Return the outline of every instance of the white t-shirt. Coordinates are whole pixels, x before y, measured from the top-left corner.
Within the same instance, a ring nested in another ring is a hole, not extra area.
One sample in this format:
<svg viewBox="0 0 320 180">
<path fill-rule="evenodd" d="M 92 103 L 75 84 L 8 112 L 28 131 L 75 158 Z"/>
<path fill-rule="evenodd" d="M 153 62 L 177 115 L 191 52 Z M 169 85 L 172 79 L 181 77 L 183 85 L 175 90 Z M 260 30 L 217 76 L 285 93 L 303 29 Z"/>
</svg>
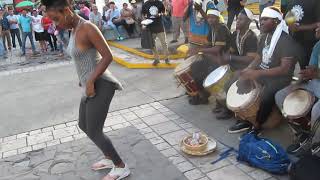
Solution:
<svg viewBox="0 0 320 180">
<path fill-rule="evenodd" d="M 19 28 L 18 21 L 19 17 L 20 16 L 14 15 L 10 16 L 12 15 L 8 15 L 7 17 L 8 21 L 14 21 L 18 23 L 13 24 L 10 24 L 10 29 L 18 29 Z"/>
<path fill-rule="evenodd" d="M 41 22 L 42 18 L 42 17 L 41 15 L 37 15 L 35 18 L 35 16 L 31 16 L 32 18 L 32 27 L 34 31 L 40 33 L 40 32 L 44 32 L 44 29 Z"/>
</svg>

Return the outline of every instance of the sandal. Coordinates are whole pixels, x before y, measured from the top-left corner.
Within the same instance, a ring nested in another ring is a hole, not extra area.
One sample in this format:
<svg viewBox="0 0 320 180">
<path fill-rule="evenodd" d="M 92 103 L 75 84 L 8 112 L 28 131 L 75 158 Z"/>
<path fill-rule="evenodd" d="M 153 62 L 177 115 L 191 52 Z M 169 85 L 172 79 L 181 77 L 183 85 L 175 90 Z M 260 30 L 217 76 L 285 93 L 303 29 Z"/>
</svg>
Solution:
<svg viewBox="0 0 320 180">
<path fill-rule="evenodd" d="M 99 170 L 106 169 L 110 169 L 114 167 L 114 164 L 111 160 L 107 159 L 103 159 L 98 162 L 92 165 L 92 170 L 96 171 Z"/>
<path fill-rule="evenodd" d="M 123 168 L 113 167 L 112 169 L 107 176 L 106 176 L 101 180 L 120 180 L 125 178 L 129 176 L 130 174 L 130 170 L 126 164 L 125 163 L 125 167 Z"/>
</svg>

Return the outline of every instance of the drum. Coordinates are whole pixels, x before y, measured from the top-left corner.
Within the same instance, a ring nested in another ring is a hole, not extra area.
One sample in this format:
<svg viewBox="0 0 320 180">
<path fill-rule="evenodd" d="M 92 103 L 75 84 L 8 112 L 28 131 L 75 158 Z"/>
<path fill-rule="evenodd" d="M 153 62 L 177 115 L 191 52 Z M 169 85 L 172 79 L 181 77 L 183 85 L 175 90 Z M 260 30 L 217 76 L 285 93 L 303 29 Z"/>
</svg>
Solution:
<svg viewBox="0 0 320 180">
<path fill-rule="evenodd" d="M 290 93 L 285 99 L 283 104 L 283 108 L 282 112 L 283 116 L 293 123 L 297 125 L 301 125 L 302 127 L 306 129 L 310 128 L 310 113 L 316 99 L 311 93 L 305 90 L 299 89 Z"/>
<path fill-rule="evenodd" d="M 232 71 L 230 69 L 229 65 L 223 65 L 225 66 L 221 66 L 209 74 L 203 83 L 203 87 L 209 92 L 212 94 L 218 94 L 222 92 L 223 92 L 225 83 L 230 79 L 232 75 Z"/>
<path fill-rule="evenodd" d="M 228 108 L 235 113 L 236 116 L 241 118 L 242 119 L 247 120 L 253 123 L 254 125 L 255 121 L 257 112 L 259 108 L 260 102 L 260 96 L 262 87 L 257 83 L 255 81 L 253 88 L 248 93 L 244 94 L 239 94 L 238 91 L 237 80 L 236 82 L 232 84 L 227 93 L 226 103 Z"/>
<path fill-rule="evenodd" d="M 174 71 L 175 78 L 177 79 L 179 85 L 183 85 L 187 92 L 190 96 L 195 96 L 198 94 L 199 90 L 198 86 L 194 80 L 191 75 L 191 70 L 190 68 L 193 62 L 200 60 L 202 55 L 198 54 L 199 55 L 195 55 L 188 58 L 177 66 Z"/>
</svg>

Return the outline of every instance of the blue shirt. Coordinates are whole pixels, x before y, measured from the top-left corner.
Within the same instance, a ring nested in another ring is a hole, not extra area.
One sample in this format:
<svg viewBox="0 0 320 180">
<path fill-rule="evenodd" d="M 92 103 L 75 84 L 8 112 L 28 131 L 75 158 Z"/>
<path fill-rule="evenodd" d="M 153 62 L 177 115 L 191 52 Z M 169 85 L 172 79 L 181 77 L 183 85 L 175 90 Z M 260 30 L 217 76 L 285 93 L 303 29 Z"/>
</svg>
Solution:
<svg viewBox="0 0 320 180">
<path fill-rule="evenodd" d="M 319 68 L 320 70 L 320 62 L 319 64 L 320 58 L 320 41 L 318 41 L 314 47 L 312 52 L 309 64 L 311 66 L 315 66 Z"/>
<path fill-rule="evenodd" d="M 31 32 L 31 25 L 32 19 L 30 17 L 21 15 L 19 18 L 19 24 L 21 25 L 23 33 L 24 32 Z"/>
<path fill-rule="evenodd" d="M 120 10 L 118 9 L 113 9 L 115 10 L 109 9 L 106 14 L 108 15 L 110 12 L 110 14 L 108 22 L 110 23 L 111 22 L 112 24 L 112 19 L 115 18 L 119 18 L 121 14 L 120 15 Z"/>
</svg>

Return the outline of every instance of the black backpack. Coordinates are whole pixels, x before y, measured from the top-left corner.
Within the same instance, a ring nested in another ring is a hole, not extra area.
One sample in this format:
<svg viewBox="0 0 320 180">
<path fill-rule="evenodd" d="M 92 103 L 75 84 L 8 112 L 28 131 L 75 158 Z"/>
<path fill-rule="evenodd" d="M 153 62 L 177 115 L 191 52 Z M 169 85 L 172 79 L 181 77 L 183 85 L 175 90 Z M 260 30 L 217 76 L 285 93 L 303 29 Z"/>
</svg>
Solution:
<svg viewBox="0 0 320 180">
<path fill-rule="evenodd" d="M 320 180 L 320 157 L 317 157 L 319 156 L 309 154 L 304 156 L 290 167 L 289 172 L 290 180 Z"/>
</svg>

